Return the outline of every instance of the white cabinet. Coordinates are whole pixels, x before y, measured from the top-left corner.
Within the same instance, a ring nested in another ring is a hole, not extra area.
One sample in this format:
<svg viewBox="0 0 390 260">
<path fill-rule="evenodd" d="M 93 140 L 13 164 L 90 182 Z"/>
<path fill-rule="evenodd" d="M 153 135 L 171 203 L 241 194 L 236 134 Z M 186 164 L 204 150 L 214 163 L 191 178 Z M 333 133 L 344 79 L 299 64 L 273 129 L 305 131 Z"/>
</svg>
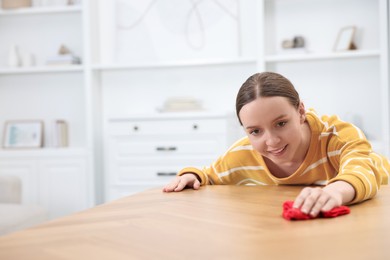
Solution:
<svg viewBox="0 0 390 260">
<path fill-rule="evenodd" d="M 3 175 L 14 176 L 18 177 L 21 182 L 22 190 L 21 202 L 24 204 L 38 204 L 38 197 L 37 193 L 38 186 L 36 182 L 37 178 L 38 178 L 37 173 L 37 166 L 35 161 L 30 159 L 16 158 L 12 158 L 2 157 L 0 160 L 0 174 Z"/>
<path fill-rule="evenodd" d="M 49 217 L 52 218 L 63 216 L 88 208 L 91 204 L 89 200 L 91 199 L 87 194 L 91 194 L 90 187 L 88 184 L 87 161 L 81 158 L 71 158 L 66 158 L 44 159 L 38 162 L 39 180 L 39 203 L 49 211 Z"/>
<path fill-rule="evenodd" d="M 2 151 L 0 155 L 0 174 L 5 175 L 17 176 L 21 180 L 22 188 L 22 203 L 39 205 L 47 209 L 51 219 L 59 217 L 85 209 L 91 206 L 93 202 L 92 193 L 92 185 L 88 183 L 87 158 L 82 151 L 73 151 L 73 156 L 68 152 L 59 151 L 33 151 L 18 152 L 8 151 Z"/>
<path fill-rule="evenodd" d="M 234 129 L 238 129 L 232 117 L 225 115 L 184 115 L 178 116 L 174 115 L 147 115 L 139 117 L 131 117 L 120 119 L 113 119 L 108 122 L 107 127 L 105 162 L 106 190 L 105 200 L 108 201 L 153 187 L 162 187 L 174 178 L 180 169 L 190 166 L 197 167 L 209 166 L 220 155 L 225 151 L 234 138 Z"/>
</svg>

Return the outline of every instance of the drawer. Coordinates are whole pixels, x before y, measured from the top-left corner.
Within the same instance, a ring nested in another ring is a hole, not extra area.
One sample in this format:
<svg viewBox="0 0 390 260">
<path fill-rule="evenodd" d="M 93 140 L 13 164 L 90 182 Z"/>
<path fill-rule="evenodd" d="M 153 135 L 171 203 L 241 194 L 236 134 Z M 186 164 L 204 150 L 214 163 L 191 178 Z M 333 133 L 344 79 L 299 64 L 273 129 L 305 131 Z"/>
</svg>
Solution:
<svg viewBox="0 0 390 260">
<path fill-rule="evenodd" d="M 132 166 L 143 167 L 149 166 L 167 168 L 165 167 L 171 166 L 175 168 L 175 169 L 179 168 L 190 167 L 199 167 L 208 166 L 216 160 L 217 160 L 218 156 L 212 155 L 207 156 L 160 156 L 126 157 L 118 157 L 114 160 L 112 166 L 118 167 L 114 171 L 114 172 L 121 168 L 127 168 Z"/>
<path fill-rule="evenodd" d="M 174 139 L 174 136 L 166 140 L 160 140 L 164 138 L 155 139 L 151 138 L 150 139 L 140 138 L 137 139 L 133 138 L 115 138 L 115 141 L 111 143 L 111 148 L 115 151 L 117 155 L 122 157 L 138 155 L 158 155 L 165 156 L 170 154 L 173 155 L 181 155 L 190 154 L 194 155 L 201 154 L 213 154 L 217 153 L 226 146 L 225 143 L 224 137 L 211 137 L 195 139 L 189 137 L 185 139 L 181 138 Z"/>
<path fill-rule="evenodd" d="M 109 169 L 113 174 L 109 177 L 111 183 L 133 183 L 133 181 L 157 182 L 164 183 L 175 177 L 178 172 L 185 167 L 193 167 L 202 168 L 205 166 L 209 166 L 216 158 L 208 158 L 204 157 L 202 158 L 182 160 L 169 159 L 171 160 L 158 159 L 140 158 L 139 160 L 131 159 L 126 160 L 124 159 L 119 160 Z"/>
<path fill-rule="evenodd" d="M 139 167 L 130 165 L 132 166 L 124 167 L 125 166 L 119 167 L 118 173 L 116 177 L 116 182 L 123 183 L 131 183 L 134 181 L 147 181 L 154 182 L 167 183 L 171 180 L 177 175 L 178 171 L 182 169 L 182 167 L 166 166 L 165 167 L 159 166 L 139 166 Z"/>
<path fill-rule="evenodd" d="M 178 120 L 174 120 L 164 120 L 142 121 L 143 120 L 135 121 L 113 122 L 109 122 L 108 127 L 108 131 L 109 135 L 153 135 L 176 134 L 219 133 L 226 133 L 227 129 L 227 124 L 225 119 L 208 119 L 190 120 L 186 119 Z"/>
</svg>

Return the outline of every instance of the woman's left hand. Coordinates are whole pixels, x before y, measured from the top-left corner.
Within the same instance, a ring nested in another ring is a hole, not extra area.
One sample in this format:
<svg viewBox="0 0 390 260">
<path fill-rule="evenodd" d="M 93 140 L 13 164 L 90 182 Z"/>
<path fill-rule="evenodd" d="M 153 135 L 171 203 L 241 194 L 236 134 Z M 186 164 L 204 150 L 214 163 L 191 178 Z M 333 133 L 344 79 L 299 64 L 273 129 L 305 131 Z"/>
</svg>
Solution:
<svg viewBox="0 0 390 260">
<path fill-rule="evenodd" d="M 322 188 L 318 187 L 307 187 L 302 190 L 295 200 L 293 206 L 295 208 L 300 208 L 302 212 L 306 214 L 310 214 L 312 217 L 316 217 L 320 212 L 328 211 L 334 208 L 345 204 L 353 200 L 355 194 L 355 190 L 349 183 L 342 181 L 337 181 L 326 186 Z"/>
</svg>

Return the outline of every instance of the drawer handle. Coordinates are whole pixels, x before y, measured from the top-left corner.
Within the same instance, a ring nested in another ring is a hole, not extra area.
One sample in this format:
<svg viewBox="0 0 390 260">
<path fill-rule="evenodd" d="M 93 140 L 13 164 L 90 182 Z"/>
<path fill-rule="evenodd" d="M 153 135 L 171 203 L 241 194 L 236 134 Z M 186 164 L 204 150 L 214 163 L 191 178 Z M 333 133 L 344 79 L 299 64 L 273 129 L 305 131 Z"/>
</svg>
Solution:
<svg viewBox="0 0 390 260">
<path fill-rule="evenodd" d="M 177 147 L 156 147 L 156 150 L 159 151 L 176 151 L 177 149 Z"/>
<path fill-rule="evenodd" d="M 175 172 L 157 172 L 157 175 L 160 176 L 176 176 L 177 173 Z"/>
</svg>

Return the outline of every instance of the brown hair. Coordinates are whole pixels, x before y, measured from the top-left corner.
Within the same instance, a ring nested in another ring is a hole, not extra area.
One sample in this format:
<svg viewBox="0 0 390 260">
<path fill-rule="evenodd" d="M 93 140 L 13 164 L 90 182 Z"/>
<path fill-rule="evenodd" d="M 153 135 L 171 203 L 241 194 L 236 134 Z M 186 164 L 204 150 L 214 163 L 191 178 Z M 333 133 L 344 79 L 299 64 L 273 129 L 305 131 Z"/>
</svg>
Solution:
<svg viewBox="0 0 390 260">
<path fill-rule="evenodd" d="M 239 91 L 236 98 L 236 113 L 239 121 L 242 126 L 242 123 L 240 118 L 239 113 L 243 106 L 255 100 L 260 97 L 270 97 L 277 96 L 286 97 L 291 104 L 296 108 L 299 108 L 300 100 L 298 92 L 295 89 L 293 85 L 288 79 L 281 75 L 276 73 L 270 72 L 263 72 L 261 73 L 257 73 L 251 76 L 244 82 Z"/>
</svg>

